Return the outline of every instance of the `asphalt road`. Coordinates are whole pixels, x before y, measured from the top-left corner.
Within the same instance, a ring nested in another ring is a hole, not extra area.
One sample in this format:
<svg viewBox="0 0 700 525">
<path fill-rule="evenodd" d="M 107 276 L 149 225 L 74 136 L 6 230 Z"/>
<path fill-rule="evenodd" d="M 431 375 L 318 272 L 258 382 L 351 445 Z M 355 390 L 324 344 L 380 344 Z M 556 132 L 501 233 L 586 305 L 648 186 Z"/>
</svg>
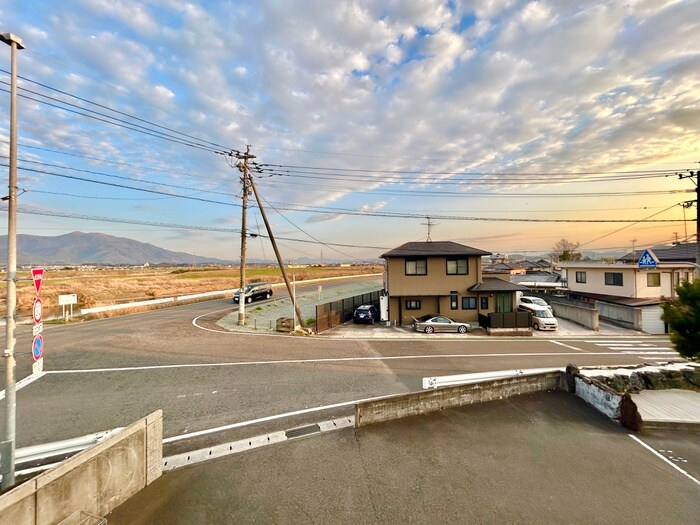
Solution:
<svg viewBox="0 0 700 525">
<path fill-rule="evenodd" d="M 611 338 L 589 337 L 558 339 L 554 333 L 550 338 L 495 338 L 468 336 L 462 338 L 372 339 L 324 336 L 298 337 L 226 331 L 212 322 L 235 307 L 228 298 L 112 318 L 66 325 L 47 325 L 44 332 L 46 341 L 45 376 L 17 391 L 17 443 L 19 447 L 59 440 L 126 425 L 156 409 L 164 409 L 164 437 L 176 438 L 165 454 L 263 432 L 352 413 L 352 402 L 370 397 L 420 390 L 422 377 L 494 370 L 559 366 L 574 363 L 581 366 L 642 363 L 650 357 L 614 346 Z M 31 374 L 31 325 L 19 326 L 17 379 Z M 196 439 L 186 439 L 189 433 L 235 424 L 240 428 L 211 432 Z M 666 337 L 644 337 L 648 348 L 669 347 Z"/>
</svg>

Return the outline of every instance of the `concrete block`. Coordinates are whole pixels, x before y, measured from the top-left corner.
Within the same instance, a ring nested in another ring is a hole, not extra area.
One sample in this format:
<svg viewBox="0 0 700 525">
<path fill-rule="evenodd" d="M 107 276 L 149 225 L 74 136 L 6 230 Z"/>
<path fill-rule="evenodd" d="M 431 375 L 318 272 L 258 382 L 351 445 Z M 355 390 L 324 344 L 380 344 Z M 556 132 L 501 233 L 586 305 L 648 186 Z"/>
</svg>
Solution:
<svg viewBox="0 0 700 525">
<path fill-rule="evenodd" d="M 162 445 L 163 435 L 163 415 L 162 410 L 158 410 L 146 417 L 146 485 L 148 485 L 160 477 L 163 471 L 163 459 L 162 455 L 163 451 Z"/>
<path fill-rule="evenodd" d="M 36 481 L 32 479 L 0 496 L 0 523 L 33 525 L 35 523 L 36 509 L 36 500 L 35 496 L 36 490 Z"/>
</svg>

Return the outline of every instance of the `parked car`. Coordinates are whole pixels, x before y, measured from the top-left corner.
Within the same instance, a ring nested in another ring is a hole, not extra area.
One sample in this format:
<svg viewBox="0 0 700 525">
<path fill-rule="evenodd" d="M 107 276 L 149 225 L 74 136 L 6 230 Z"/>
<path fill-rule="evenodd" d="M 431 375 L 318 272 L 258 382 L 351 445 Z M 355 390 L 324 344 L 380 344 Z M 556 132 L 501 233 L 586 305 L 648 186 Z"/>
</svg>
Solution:
<svg viewBox="0 0 700 525">
<path fill-rule="evenodd" d="M 426 333 L 441 332 L 455 332 L 463 334 L 471 331 L 471 325 L 468 323 L 455 321 L 445 316 L 433 314 L 428 314 L 417 318 L 413 318 L 412 326 L 417 331 L 421 331 Z"/>
<path fill-rule="evenodd" d="M 527 296 L 522 296 L 519 300 L 518 306 L 529 310 L 538 309 L 542 308 L 547 309 L 551 312 L 553 312 L 552 308 L 547 302 L 542 299 L 537 297 Z"/>
<path fill-rule="evenodd" d="M 549 309 L 543 308 L 522 308 L 521 306 L 520 311 L 529 311 L 532 315 L 532 328 L 538 330 L 558 330 L 558 322 Z"/>
<path fill-rule="evenodd" d="M 379 317 L 377 308 L 373 305 L 361 305 L 354 311 L 353 320 L 354 323 L 365 323 L 374 324 L 374 322 L 378 320 Z"/>
<path fill-rule="evenodd" d="M 273 294 L 271 286 L 269 283 L 253 283 L 246 285 L 244 290 L 246 303 L 250 303 L 254 300 L 263 299 L 269 299 Z M 236 291 L 233 296 L 233 303 L 239 303 L 240 299 L 240 291 Z"/>
</svg>

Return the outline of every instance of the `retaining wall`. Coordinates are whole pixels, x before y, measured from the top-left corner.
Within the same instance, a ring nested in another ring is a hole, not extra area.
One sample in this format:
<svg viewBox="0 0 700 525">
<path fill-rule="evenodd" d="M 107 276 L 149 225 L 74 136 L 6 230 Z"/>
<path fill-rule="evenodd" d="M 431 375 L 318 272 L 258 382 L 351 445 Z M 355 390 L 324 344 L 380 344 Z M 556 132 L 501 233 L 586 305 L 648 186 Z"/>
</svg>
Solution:
<svg viewBox="0 0 700 525">
<path fill-rule="evenodd" d="M 55 525 L 78 510 L 100 516 L 105 515 L 159 477 L 162 473 L 162 411 L 158 410 L 133 424 L 114 436 L 78 454 L 10 491 L 0 497 L 0 523 L 30 525 Z"/>
<path fill-rule="evenodd" d="M 551 305 L 553 309 L 554 316 L 570 320 L 580 325 L 599 332 L 599 310 L 562 303 L 554 301 L 551 301 Z"/>
<path fill-rule="evenodd" d="M 359 427 L 384 421 L 399 419 L 405 417 L 429 413 L 435 411 L 482 402 L 501 399 L 523 394 L 541 391 L 554 390 L 560 388 L 562 373 L 558 372 L 548 372 L 542 374 L 487 381 L 476 384 L 459 385 L 387 397 L 362 402 L 355 404 L 355 426 Z"/>
</svg>

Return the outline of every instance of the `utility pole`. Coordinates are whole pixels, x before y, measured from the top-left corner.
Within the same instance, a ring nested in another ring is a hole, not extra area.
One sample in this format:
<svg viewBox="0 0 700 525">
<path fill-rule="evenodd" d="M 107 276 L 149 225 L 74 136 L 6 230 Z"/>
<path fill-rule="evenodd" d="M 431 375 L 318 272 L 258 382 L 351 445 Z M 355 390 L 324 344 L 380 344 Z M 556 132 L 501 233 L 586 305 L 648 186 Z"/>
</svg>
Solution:
<svg viewBox="0 0 700 525">
<path fill-rule="evenodd" d="M 270 226 L 252 177 L 249 177 L 249 183 L 253 191 L 269 237 L 273 247 L 273 249 L 290 297 L 292 300 L 295 311 L 300 324 L 303 328 L 305 325 L 300 309 L 297 303 L 296 304 L 295 292 L 292 288 L 287 275 L 283 261 L 280 254 Z"/>
<path fill-rule="evenodd" d="M 246 145 L 246 154 L 234 153 L 236 158 L 243 161 L 237 165 L 242 174 L 241 182 L 243 187 L 242 204 L 241 241 L 240 268 L 239 300 L 238 325 L 245 326 L 245 303 L 246 299 L 245 295 L 246 251 L 247 223 L 247 205 L 249 193 L 249 182 L 251 179 L 249 173 L 248 160 L 256 157 L 250 154 L 250 145 Z"/>
<path fill-rule="evenodd" d="M 0 472 L 2 476 L 1 488 L 5 489 L 15 484 L 16 415 L 15 360 L 14 354 L 15 344 L 16 288 L 17 245 L 16 234 L 17 184 L 17 70 L 16 53 L 18 49 L 24 49 L 21 38 L 11 33 L 0 34 L 0 40 L 11 46 L 11 82 L 10 105 L 10 141 L 8 215 L 8 256 L 6 276 L 7 286 L 6 342 L 7 346 L 4 352 L 6 373 L 5 390 L 5 422 L 2 440 L 0 444 Z"/>
<path fill-rule="evenodd" d="M 700 279 L 700 187 L 698 179 L 700 178 L 700 170 L 690 171 L 687 174 L 678 174 L 679 179 L 689 178 L 696 186 L 696 198 L 695 202 L 696 210 L 696 250 L 695 273 L 695 279 Z"/>
</svg>

